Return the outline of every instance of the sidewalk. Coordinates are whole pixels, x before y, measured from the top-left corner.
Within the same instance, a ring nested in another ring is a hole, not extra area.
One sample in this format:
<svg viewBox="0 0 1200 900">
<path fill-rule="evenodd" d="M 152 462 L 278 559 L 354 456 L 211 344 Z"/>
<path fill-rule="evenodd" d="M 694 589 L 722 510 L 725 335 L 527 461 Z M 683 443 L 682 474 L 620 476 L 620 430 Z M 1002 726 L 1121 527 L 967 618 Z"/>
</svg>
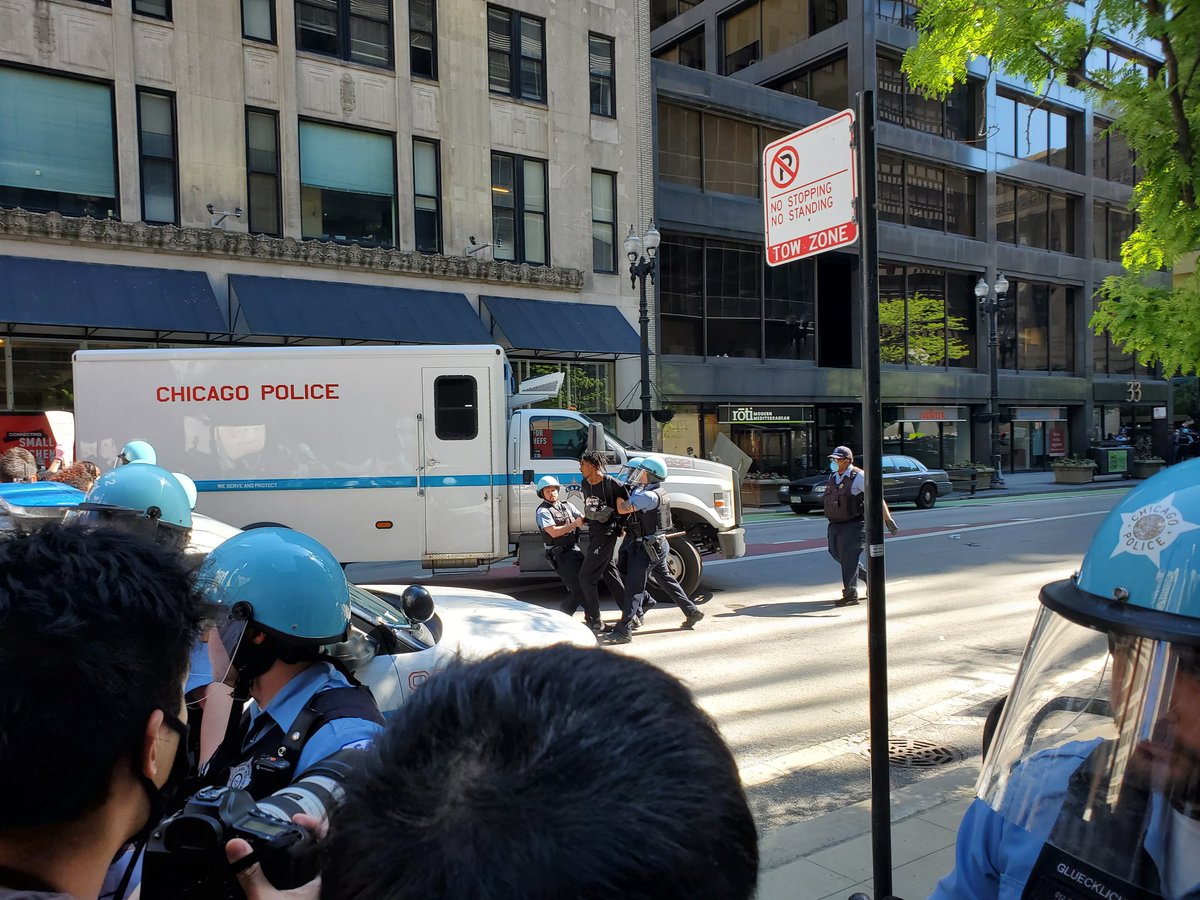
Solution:
<svg viewBox="0 0 1200 900">
<path fill-rule="evenodd" d="M 783 828 L 763 837 L 760 843 L 760 876 L 757 900 L 844 900 L 858 890 L 873 896 L 870 808 L 869 800 Z M 955 840 L 959 822 L 973 798 L 980 763 L 977 757 L 945 769 L 942 773 L 893 792 L 891 799 L 893 875 L 893 894 L 904 900 L 927 898 L 938 881 L 953 869 Z"/>
</svg>

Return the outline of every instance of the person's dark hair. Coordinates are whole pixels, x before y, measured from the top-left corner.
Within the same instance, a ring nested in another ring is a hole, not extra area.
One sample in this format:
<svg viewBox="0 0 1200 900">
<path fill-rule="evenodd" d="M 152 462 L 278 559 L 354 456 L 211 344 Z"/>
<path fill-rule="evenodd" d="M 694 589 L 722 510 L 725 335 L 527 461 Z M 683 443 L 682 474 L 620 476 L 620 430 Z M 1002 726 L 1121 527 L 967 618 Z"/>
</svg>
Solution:
<svg viewBox="0 0 1200 900">
<path fill-rule="evenodd" d="M 0 830 L 58 824 L 80 817 L 105 802 L 114 769 L 138 759 L 148 716 L 157 708 L 178 715 L 191 649 L 209 608 L 193 591 L 192 577 L 181 555 L 127 531 L 53 524 L 0 543 L 0 747 Z"/>
<path fill-rule="evenodd" d="M 456 664 L 431 679 L 403 705 L 371 752 L 331 822 L 322 882 L 322 900 L 425 898 L 432 900 L 596 900 L 618 898 L 641 900 L 741 900 L 755 893 L 758 859 L 756 830 L 733 758 L 713 723 L 678 681 L 645 662 L 611 652 L 561 646 L 500 654 L 474 664 Z"/>
<path fill-rule="evenodd" d="M 67 484 L 86 493 L 94 483 L 100 473 L 93 474 L 91 469 L 97 469 L 93 464 L 81 461 L 72 464 L 48 476 L 49 481 Z"/>
<path fill-rule="evenodd" d="M 12 447 L 0 457 L 0 482 L 6 483 L 27 482 L 33 479 L 37 474 L 38 470 L 36 459 L 32 453 L 23 447 Z"/>
<path fill-rule="evenodd" d="M 587 462 L 603 473 L 606 469 L 607 462 L 604 452 L 592 450 L 584 452 L 581 456 L 581 461 Z"/>
</svg>

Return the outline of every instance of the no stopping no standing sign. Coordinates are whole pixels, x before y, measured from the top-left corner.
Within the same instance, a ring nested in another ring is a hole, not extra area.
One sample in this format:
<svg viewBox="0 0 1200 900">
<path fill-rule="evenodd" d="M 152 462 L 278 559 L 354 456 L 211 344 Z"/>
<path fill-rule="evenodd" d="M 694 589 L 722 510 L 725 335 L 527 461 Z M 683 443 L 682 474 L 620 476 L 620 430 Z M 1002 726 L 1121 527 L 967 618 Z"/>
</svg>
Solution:
<svg viewBox="0 0 1200 900">
<path fill-rule="evenodd" d="M 858 188 L 853 138 L 855 120 L 853 111 L 847 110 L 769 144 L 763 151 L 764 211 L 767 263 L 774 266 L 855 243 L 859 232 L 856 214 Z"/>
</svg>

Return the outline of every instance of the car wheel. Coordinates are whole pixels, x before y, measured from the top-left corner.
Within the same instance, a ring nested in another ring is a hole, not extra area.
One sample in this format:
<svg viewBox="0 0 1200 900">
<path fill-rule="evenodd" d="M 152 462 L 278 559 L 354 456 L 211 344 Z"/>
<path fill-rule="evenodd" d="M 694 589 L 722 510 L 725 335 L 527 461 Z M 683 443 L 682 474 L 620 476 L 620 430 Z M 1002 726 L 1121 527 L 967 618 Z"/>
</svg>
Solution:
<svg viewBox="0 0 1200 900">
<path fill-rule="evenodd" d="M 669 552 L 667 560 L 668 569 L 680 584 L 687 596 L 691 598 L 699 591 L 702 569 L 701 556 L 696 547 L 683 536 L 668 540 Z M 648 585 L 651 595 L 660 602 L 673 603 L 674 601 L 668 596 L 651 580 Z"/>
<path fill-rule="evenodd" d="M 935 505 L 937 498 L 937 490 L 935 485 L 930 483 L 926 483 L 921 486 L 916 498 L 916 506 L 921 509 L 927 509 L 931 508 Z"/>
</svg>

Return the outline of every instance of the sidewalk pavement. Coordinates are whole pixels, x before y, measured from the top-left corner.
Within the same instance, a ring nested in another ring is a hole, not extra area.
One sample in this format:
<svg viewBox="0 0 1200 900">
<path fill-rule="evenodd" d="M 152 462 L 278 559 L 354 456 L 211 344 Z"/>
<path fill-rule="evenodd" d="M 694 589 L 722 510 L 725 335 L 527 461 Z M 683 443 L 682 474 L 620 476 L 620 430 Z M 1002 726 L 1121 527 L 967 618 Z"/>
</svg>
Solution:
<svg viewBox="0 0 1200 900">
<path fill-rule="evenodd" d="M 870 801 L 863 802 L 785 827 L 762 837 L 760 844 L 760 874 L 757 900 L 844 900 L 859 890 L 873 897 Z M 977 757 L 947 768 L 939 774 L 894 791 L 891 798 L 893 877 L 893 895 L 904 900 L 927 898 L 939 880 L 953 869 L 956 830 L 973 797 L 980 761 Z"/>
</svg>

